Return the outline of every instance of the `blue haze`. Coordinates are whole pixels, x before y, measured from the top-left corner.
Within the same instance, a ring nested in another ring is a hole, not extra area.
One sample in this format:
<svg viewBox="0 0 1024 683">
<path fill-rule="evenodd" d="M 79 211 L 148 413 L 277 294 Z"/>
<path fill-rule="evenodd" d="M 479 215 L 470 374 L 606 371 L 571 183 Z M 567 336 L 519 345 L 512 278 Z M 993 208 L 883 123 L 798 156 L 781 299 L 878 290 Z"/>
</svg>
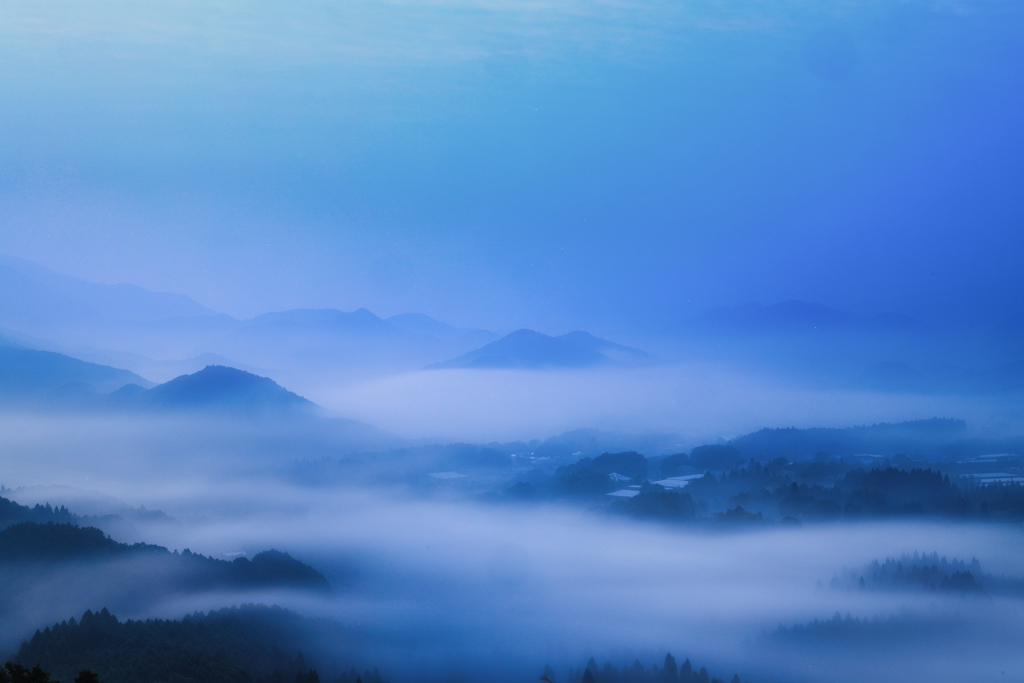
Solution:
<svg viewBox="0 0 1024 683">
<path fill-rule="evenodd" d="M 1013 2 L 499 2 L 197 3 L 37 3 L 17 0 L 0 6 L 0 250 L 71 275 L 187 294 L 208 307 L 242 317 L 295 307 L 368 308 L 383 316 L 418 310 L 459 326 L 510 330 L 525 326 L 559 334 L 580 328 L 629 343 L 715 306 L 803 299 L 865 314 L 902 312 L 936 324 L 987 325 L 1021 319 L 1022 188 L 1023 10 Z"/>
</svg>

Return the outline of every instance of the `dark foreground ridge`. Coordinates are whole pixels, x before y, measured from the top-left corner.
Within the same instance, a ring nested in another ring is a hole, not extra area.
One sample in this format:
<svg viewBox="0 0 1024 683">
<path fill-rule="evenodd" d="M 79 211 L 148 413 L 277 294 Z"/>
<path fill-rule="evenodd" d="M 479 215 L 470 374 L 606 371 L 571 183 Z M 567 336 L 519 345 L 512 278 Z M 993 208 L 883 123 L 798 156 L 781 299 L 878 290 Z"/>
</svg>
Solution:
<svg viewBox="0 0 1024 683">
<path fill-rule="evenodd" d="M 649 668 L 645 667 L 637 660 L 630 666 L 617 667 L 609 662 L 599 669 L 595 660 L 591 658 L 583 669 L 578 670 L 570 669 L 566 683 L 724 683 L 722 678 L 711 678 L 705 666 L 696 671 L 688 658 L 680 666 L 672 655 L 668 652 L 660 669 L 656 664 Z M 547 669 L 540 679 L 557 683 L 553 678 L 553 672 Z M 731 679 L 731 683 L 741 683 L 738 674 L 734 674 Z"/>
<path fill-rule="evenodd" d="M 160 510 L 149 510 L 144 507 L 122 511 L 131 518 L 129 519 L 119 514 L 93 515 L 81 515 L 71 512 L 64 505 L 56 506 L 37 504 L 32 507 L 20 504 L 0 496 L 0 529 L 22 522 L 32 522 L 43 523 L 52 522 L 60 524 L 68 523 L 82 527 L 95 527 L 113 535 L 117 535 L 114 530 L 123 531 L 133 529 L 132 520 L 164 524 L 175 521 Z M 0 486 L 0 494 L 7 490 Z"/>
<path fill-rule="evenodd" d="M 835 590 L 881 591 L 923 591 L 936 594 L 943 593 L 967 596 L 1007 595 L 1024 596 L 1024 578 L 986 573 L 977 559 L 973 557 L 970 562 L 955 558 L 949 559 L 936 553 L 922 554 L 916 552 L 869 563 L 859 570 L 848 570 L 832 579 L 829 587 Z"/>
<path fill-rule="evenodd" d="M 240 590 L 254 588 L 277 587 L 330 592 L 330 583 L 318 571 L 283 552 L 272 550 L 259 553 L 251 560 L 241 557 L 229 562 L 208 557 L 185 550 L 179 554 L 161 546 L 139 543 L 130 545 L 117 542 L 105 535 L 100 529 L 64 524 L 25 522 L 0 530 L 0 563 L 12 572 L 29 575 L 39 571 L 41 566 L 56 569 L 112 562 L 110 573 L 123 573 L 124 589 L 150 593 L 199 592 L 224 589 Z"/>
<path fill-rule="evenodd" d="M 79 622 L 72 619 L 36 632 L 31 639 L 23 643 L 12 660 L 25 666 L 38 666 L 60 681 L 71 682 L 83 669 L 95 673 L 100 683 L 141 683 L 147 681 L 184 681 L 236 683 L 354 683 L 383 683 L 376 668 L 359 673 L 354 670 L 326 669 L 327 662 L 318 653 L 321 642 L 345 638 L 338 624 L 325 620 L 307 618 L 283 608 L 249 604 L 205 613 L 197 612 L 180 620 L 120 621 L 105 608 L 98 612 L 86 611 Z"/>
</svg>

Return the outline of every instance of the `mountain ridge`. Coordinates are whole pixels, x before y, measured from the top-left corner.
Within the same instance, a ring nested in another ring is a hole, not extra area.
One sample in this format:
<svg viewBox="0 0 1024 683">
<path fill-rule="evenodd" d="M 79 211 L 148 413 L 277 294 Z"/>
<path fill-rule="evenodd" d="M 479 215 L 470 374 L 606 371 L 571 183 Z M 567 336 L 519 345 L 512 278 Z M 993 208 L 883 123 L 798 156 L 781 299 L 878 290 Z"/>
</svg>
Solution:
<svg viewBox="0 0 1024 683">
<path fill-rule="evenodd" d="M 125 407 L 133 407 L 181 410 L 240 410 L 247 411 L 274 410 L 310 410 L 316 408 L 316 404 L 284 388 L 269 378 L 226 366 L 210 365 L 197 372 L 180 376 L 147 390 L 140 391 L 129 386 L 123 387 L 111 396 L 115 403 Z"/>
<path fill-rule="evenodd" d="M 518 369 L 577 368 L 650 362 L 653 358 L 645 352 L 608 341 L 582 331 L 577 331 L 555 337 L 524 328 L 511 333 L 499 339 L 451 360 L 429 365 L 426 369 Z"/>
</svg>

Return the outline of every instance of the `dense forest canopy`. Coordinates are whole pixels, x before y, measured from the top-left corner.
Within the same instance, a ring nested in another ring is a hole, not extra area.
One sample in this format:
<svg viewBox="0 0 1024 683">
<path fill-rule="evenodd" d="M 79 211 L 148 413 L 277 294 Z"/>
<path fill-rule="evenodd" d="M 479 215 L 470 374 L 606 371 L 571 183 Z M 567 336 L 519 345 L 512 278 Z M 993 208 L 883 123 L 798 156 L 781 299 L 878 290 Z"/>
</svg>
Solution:
<svg viewBox="0 0 1024 683">
<path fill-rule="evenodd" d="M 0 566 L 12 572 L 37 572 L 44 568 L 74 567 L 101 562 L 116 562 L 120 568 L 137 559 L 128 571 L 131 583 L 149 583 L 151 592 L 198 591 L 232 588 L 237 589 L 274 586 L 330 592 L 330 583 L 318 571 L 283 552 L 271 550 L 258 553 L 251 559 L 240 557 L 230 561 L 216 559 L 185 550 L 171 552 L 165 547 L 142 543 L 128 544 L 116 542 L 97 528 L 76 526 L 70 523 L 52 523 L 21 522 L 0 530 Z"/>
<path fill-rule="evenodd" d="M 325 639 L 343 637 L 343 632 L 332 622 L 307 618 L 285 609 L 260 605 L 244 605 L 203 613 L 196 612 L 179 620 L 120 621 L 104 608 L 98 612 L 86 611 L 79 621 L 73 618 L 36 632 L 12 657 L 14 663 L 37 665 L 59 680 L 70 681 L 84 668 L 94 672 L 101 683 L 147 683 L 153 681 L 221 681 L 228 683 L 354 683 L 359 678 L 364 683 L 383 683 L 376 668 L 358 674 L 352 669 L 340 670 L 322 654 Z"/>
</svg>

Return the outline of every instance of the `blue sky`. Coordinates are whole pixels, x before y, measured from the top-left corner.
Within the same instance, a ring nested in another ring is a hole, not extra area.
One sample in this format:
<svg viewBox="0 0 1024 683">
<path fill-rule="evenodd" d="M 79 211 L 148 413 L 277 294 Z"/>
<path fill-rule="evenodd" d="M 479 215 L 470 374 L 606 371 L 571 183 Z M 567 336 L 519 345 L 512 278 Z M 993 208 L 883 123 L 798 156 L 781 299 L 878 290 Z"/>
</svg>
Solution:
<svg viewBox="0 0 1024 683">
<path fill-rule="evenodd" d="M 0 222 L 0 250 L 87 279 L 187 293 L 208 306 L 241 316 L 294 307 L 368 308 L 384 315 L 418 310 L 461 325 L 643 333 L 715 306 L 799 298 L 866 313 L 901 311 L 929 320 L 996 320 L 1020 315 L 1023 169 L 1024 11 L 1012 2 L 434 2 L 242 3 L 220 2 L 13 2 L 0 6 Z"/>
</svg>

